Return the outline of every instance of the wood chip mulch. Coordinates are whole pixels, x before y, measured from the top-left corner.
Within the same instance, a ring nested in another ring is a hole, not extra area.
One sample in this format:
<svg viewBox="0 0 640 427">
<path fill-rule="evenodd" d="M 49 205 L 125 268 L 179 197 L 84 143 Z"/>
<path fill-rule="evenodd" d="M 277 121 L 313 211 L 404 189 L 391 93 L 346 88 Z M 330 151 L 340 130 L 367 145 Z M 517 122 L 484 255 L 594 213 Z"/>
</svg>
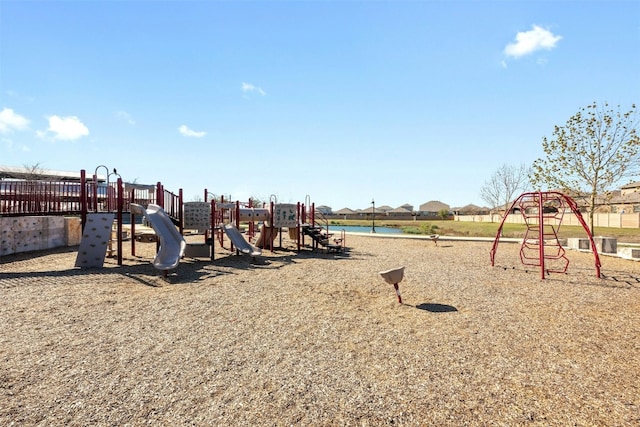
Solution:
<svg viewBox="0 0 640 427">
<path fill-rule="evenodd" d="M 156 244 L 138 244 L 136 258 L 125 249 L 123 267 L 108 259 L 103 269 L 81 270 L 74 268 L 75 249 L 6 256 L 0 259 L 0 426 L 275 425 L 340 426 L 419 425 L 640 426 L 640 263 L 603 256 L 602 278 L 596 279 L 593 254 L 571 251 L 567 274 L 549 274 L 545 281 L 537 268 L 521 265 L 517 243 L 500 244 L 495 268 L 490 265 L 491 243 L 419 240 L 348 236 L 344 255 L 295 250 L 288 241 L 285 247 L 253 259 L 216 248 L 216 261 L 185 259 L 166 279 L 150 265 Z M 404 304 L 398 304 L 393 286 L 384 282 L 377 272 L 404 265 L 406 274 L 399 286 Z"/>
</svg>

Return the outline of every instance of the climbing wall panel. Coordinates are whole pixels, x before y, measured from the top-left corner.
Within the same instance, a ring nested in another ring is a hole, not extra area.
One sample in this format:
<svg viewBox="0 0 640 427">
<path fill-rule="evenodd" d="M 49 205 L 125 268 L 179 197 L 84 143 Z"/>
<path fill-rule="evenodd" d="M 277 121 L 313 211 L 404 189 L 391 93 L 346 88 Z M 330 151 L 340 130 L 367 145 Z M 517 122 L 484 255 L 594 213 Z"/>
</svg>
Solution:
<svg viewBox="0 0 640 427">
<path fill-rule="evenodd" d="M 211 207 L 210 203 L 204 202 L 186 202 L 184 205 L 184 228 L 191 230 L 208 230 L 211 226 L 211 216 L 210 218 Z"/>
<path fill-rule="evenodd" d="M 102 267 L 105 259 L 114 219 L 114 213 L 95 213 L 87 215 L 87 222 L 84 228 L 76 261 L 75 267 L 88 268 Z"/>
<path fill-rule="evenodd" d="M 62 217 L 52 217 L 26 216 L 22 217 L 0 218 L 0 256 L 14 253 L 44 250 L 66 245 L 65 219 Z"/>
</svg>

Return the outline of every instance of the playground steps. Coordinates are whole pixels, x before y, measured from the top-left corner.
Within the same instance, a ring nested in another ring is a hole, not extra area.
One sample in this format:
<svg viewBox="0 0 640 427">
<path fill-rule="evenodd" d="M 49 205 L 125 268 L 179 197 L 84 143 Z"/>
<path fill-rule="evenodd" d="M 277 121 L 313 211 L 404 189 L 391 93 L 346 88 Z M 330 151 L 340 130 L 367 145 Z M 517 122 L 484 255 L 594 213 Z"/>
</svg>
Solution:
<svg viewBox="0 0 640 427">
<path fill-rule="evenodd" d="M 118 240 L 118 235 L 117 230 L 114 223 L 111 232 L 110 239 L 108 243 L 107 252 L 107 257 L 112 257 L 116 256 L 117 250 L 116 248 Z M 130 230 L 123 229 L 121 235 L 121 240 L 126 241 L 130 239 Z"/>
<path fill-rule="evenodd" d="M 332 235 L 324 234 L 323 232 L 323 228 L 314 225 L 306 224 L 301 225 L 301 230 L 303 234 L 309 236 L 313 241 L 321 246 L 330 252 L 337 252 L 343 249 L 342 245 L 330 243 L 329 239 Z"/>
</svg>

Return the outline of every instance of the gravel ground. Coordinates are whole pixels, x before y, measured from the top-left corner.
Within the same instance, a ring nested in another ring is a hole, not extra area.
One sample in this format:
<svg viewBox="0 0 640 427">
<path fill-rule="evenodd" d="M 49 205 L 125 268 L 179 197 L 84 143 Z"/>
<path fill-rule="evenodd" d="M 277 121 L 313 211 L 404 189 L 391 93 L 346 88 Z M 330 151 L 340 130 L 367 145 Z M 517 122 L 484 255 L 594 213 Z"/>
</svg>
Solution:
<svg viewBox="0 0 640 427">
<path fill-rule="evenodd" d="M 347 252 L 338 255 L 304 250 L 298 254 L 285 238 L 284 247 L 252 259 L 216 248 L 216 261 L 186 259 L 165 279 L 150 264 L 156 244 L 137 244 L 134 258 L 125 244 L 123 267 L 108 258 L 103 269 L 81 270 L 74 268 L 77 248 L 0 257 L 0 424 L 5 426 L 60 425 L 132 426 L 145 425 L 335 425 L 374 426 L 383 425 L 628 426 L 640 424 L 640 263 L 603 256 L 602 279 L 595 278 L 593 254 L 568 251 L 570 263 L 567 274 L 551 274 L 543 281 L 538 269 L 521 265 L 518 244 L 500 244 L 495 267 L 490 266 L 490 242 L 439 241 L 347 236 Z M 393 287 L 382 280 L 377 272 L 404 265 L 406 274 L 400 285 L 404 304 L 398 304 Z"/>
</svg>

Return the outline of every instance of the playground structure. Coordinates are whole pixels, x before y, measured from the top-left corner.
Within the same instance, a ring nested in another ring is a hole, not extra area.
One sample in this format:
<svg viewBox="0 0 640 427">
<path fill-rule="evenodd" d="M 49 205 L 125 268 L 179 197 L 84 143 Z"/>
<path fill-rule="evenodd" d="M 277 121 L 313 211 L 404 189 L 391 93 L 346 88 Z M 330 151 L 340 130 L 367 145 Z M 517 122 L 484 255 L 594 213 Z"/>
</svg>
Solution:
<svg viewBox="0 0 640 427">
<path fill-rule="evenodd" d="M 77 267 L 102 267 L 107 251 L 116 255 L 118 265 L 122 265 L 123 236 L 131 235 L 131 255 L 135 256 L 136 236 L 136 223 L 144 216 L 157 236 L 157 253 L 153 261 L 154 267 L 164 272 L 176 268 L 182 256 L 209 257 L 214 260 L 216 240 L 220 247 L 252 256 L 260 255 L 262 249 L 274 250 L 275 239 L 282 236 L 282 228 L 288 228 L 290 237 L 296 241 L 298 252 L 305 246 L 305 237 L 311 237 L 310 247 L 315 250 L 321 247 L 329 251 L 343 250 L 344 230 L 338 244 L 329 242 L 330 233 L 328 221 L 324 221 L 307 198 L 304 204 L 278 204 L 273 195 L 266 207 L 254 206 L 254 200 L 230 202 L 216 196 L 209 202 L 184 202 L 181 188 L 177 194 L 166 191 L 160 182 L 153 186 L 125 184 L 115 168 L 111 174 L 106 166 L 100 165 L 91 178 L 84 170 L 73 176 L 50 178 L 16 177 L 0 180 L 0 217 L 38 216 L 79 216 L 82 230 Z M 183 237 L 185 229 L 204 233 L 204 242 L 199 245 L 187 244 Z M 107 171 L 106 177 L 96 174 L 101 167 Z M 123 230 L 127 215 L 130 221 L 129 230 Z M 242 224 L 247 224 L 246 234 L 241 233 Z M 205 189 L 205 200 L 210 199 Z M 111 175 L 118 178 L 110 181 Z"/>
<path fill-rule="evenodd" d="M 490 253 L 492 266 L 495 266 L 495 258 L 504 223 L 508 215 L 517 210 L 522 214 L 527 228 L 520 249 L 520 258 L 523 265 L 540 266 L 541 278 L 545 280 L 545 273 L 566 273 L 569 263 L 565 250 L 558 238 L 558 232 L 562 223 L 564 213 L 568 210 L 572 211 L 583 227 L 590 241 L 595 260 L 596 276 L 600 278 L 600 270 L 601 264 L 593 237 L 574 200 L 568 196 L 558 192 L 524 192 L 514 201 L 504 217 L 499 227 Z"/>
<path fill-rule="evenodd" d="M 283 228 L 287 228 L 290 239 L 295 240 L 298 252 L 305 246 L 305 237 L 311 237 L 310 246 L 312 250 L 324 249 L 328 252 L 335 252 L 345 249 L 342 245 L 345 239 L 345 235 L 343 231 L 340 238 L 331 243 L 331 235 L 328 222 L 315 208 L 314 204 L 310 202 L 308 196 L 304 203 L 278 203 L 276 197 L 272 196 L 266 207 L 255 207 L 252 199 L 243 204 L 239 201 L 231 202 L 211 200 L 210 215 L 205 213 L 204 217 L 210 217 L 211 224 L 205 235 L 207 242 L 211 242 L 211 256 L 213 260 L 216 240 L 221 248 L 225 248 L 225 234 L 230 240 L 230 251 L 235 250 L 239 253 L 255 256 L 260 254 L 262 249 L 274 251 L 276 237 L 280 238 L 278 247 L 282 247 Z M 246 223 L 246 241 L 240 231 L 242 223 Z M 213 238 L 206 238 L 209 234 Z"/>
</svg>

